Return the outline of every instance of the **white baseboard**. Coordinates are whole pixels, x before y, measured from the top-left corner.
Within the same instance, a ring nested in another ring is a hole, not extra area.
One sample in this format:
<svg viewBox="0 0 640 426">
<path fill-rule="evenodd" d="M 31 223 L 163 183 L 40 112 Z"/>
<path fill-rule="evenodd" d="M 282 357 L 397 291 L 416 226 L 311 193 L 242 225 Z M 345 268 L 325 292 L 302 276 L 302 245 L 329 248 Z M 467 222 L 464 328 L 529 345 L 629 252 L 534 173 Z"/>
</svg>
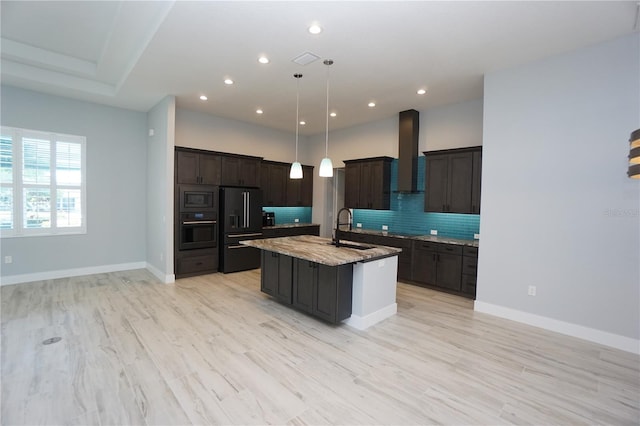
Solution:
<svg viewBox="0 0 640 426">
<path fill-rule="evenodd" d="M 357 315 L 352 314 L 350 317 L 343 321 L 343 323 L 355 328 L 359 330 L 364 330 L 373 325 L 397 313 L 397 302 L 387 306 L 372 313 L 362 317 Z"/>
<path fill-rule="evenodd" d="M 134 262 L 130 263 L 116 264 L 91 267 L 49 271 L 36 273 L 13 275 L 0 277 L 0 286 L 37 281 L 95 274 L 138 269 L 145 269 L 147 266 L 146 262 Z"/>
<path fill-rule="evenodd" d="M 165 284 L 174 283 L 175 281 L 175 274 L 165 274 L 154 266 L 147 262 L 146 265 L 146 269 L 150 272 Z"/>
<path fill-rule="evenodd" d="M 526 324 L 574 337 L 611 347 L 636 354 L 640 354 L 640 340 L 635 339 L 599 330 L 550 318 L 480 301 L 476 300 L 474 304 L 474 310 L 480 312 Z"/>
</svg>

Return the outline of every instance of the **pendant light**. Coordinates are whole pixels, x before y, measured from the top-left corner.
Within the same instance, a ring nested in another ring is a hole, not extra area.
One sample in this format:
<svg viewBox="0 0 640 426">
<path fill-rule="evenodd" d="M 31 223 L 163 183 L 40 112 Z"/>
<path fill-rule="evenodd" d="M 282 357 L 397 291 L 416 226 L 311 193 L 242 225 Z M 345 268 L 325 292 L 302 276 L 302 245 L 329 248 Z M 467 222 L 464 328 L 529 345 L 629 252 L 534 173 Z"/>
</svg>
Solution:
<svg viewBox="0 0 640 426">
<path fill-rule="evenodd" d="M 328 146 L 329 124 L 329 67 L 333 64 L 333 60 L 328 59 L 323 62 L 327 67 L 326 102 L 326 129 L 325 152 L 325 158 L 322 159 L 319 170 L 319 177 L 333 177 L 333 167 L 331 159 L 328 156 Z"/>
<path fill-rule="evenodd" d="M 628 176 L 631 178 L 640 179 L 640 128 L 631 133 L 629 141 L 630 143 L 630 150 L 629 159 Z"/>
<path fill-rule="evenodd" d="M 292 163 L 290 171 L 290 179 L 303 179 L 303 172 L 301 164 L 298 160 L 298 149 L 299 127 L 299 80 L 303 75 L 298 73 L 294 74 L 294 78 L 296 78 L 297 89 L 296 104 L 296 124 L 295 147 L 295 162 Z"/>
</svg>

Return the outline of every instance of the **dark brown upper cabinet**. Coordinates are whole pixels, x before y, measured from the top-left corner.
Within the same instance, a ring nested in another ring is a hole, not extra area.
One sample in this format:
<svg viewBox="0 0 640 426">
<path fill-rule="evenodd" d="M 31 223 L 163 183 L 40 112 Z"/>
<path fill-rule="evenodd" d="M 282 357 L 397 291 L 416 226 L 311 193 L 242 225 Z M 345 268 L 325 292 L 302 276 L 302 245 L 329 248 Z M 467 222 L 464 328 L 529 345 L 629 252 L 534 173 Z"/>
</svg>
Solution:
<svg viewBox="0 0 640 426">
<path fill-rule="evenodd" d="M 345 165 L 345 207 L 349 208 L 364 209 L 389 210 L 390 206 L 390 171 L 392 158 L 388 157 L 378 157 L 374 158 L 361 159 L 344 161 Z"/>
<path fill-rule="evenodd" d="M 303 179 L 292 179 L 288 178 L 288 169 L 287 174 L 286 186 L 287 190 L 286 201 L 286 205 L 290 207 L 312 207 L 313 203 L 313 180 L 314 166 L 307 166 L 303 165 Z"/>
<path fill-rule="evenodd" d="M 262 159 L 259 157 L 255 157 L 235 155 L 222 155 L 222 165 L 221 186 L 228 186 L 260 187 L 261 163 Z"/>
<path fill-rule="evenodd" d="M 176 183 L 181 184 L 196 184 L 219 185 L 221 176 L 221 157 L 218 155 L 188 150 L 176 150 Z"/>
<path fill-rule="evenodd" d="M 424 211 L 429 212 L 464 213 L 473 213 L 478 214 L 480 210 L 481 156 L 481 147 L 473 147 L 440 151 L 424 152 L 426 164 L 425 171 L 425 186 Z"/>
<path fill-rule="evenodd" d="M 314 167 L 303 165 L 303 179 L 290 179 L 289 175 L 291 164 L 266 160 L 263 160 L 261 166 L 261 179 L 263 194 L 263 202 L 264 206 L 280 207 L 312 207 L 313 199 L 313 175 Z"/>
<path fill-rule="evenodd" d="M 263 206 L 286 206 L 287 186 L 287 180 L 289 180 L 289 165 L 285 163 L 272 162 L 263 160 L 261 166 L 261 187 L 263 191 Z"/>
</svg>

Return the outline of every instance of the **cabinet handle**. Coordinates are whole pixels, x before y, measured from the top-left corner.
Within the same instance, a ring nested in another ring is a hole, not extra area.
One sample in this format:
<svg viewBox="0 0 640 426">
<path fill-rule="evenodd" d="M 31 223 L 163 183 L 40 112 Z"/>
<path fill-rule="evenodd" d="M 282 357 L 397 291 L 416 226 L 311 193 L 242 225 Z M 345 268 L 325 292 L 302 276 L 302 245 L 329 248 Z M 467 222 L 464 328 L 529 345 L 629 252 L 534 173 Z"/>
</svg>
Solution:
<svg viewBox="0 0 640 426">
<path fill-rule="evenodd" d="M 437 261 L 436 255 L 434 252 L 433 256 L 433 260 L 436 261 Z"/>
</svg>

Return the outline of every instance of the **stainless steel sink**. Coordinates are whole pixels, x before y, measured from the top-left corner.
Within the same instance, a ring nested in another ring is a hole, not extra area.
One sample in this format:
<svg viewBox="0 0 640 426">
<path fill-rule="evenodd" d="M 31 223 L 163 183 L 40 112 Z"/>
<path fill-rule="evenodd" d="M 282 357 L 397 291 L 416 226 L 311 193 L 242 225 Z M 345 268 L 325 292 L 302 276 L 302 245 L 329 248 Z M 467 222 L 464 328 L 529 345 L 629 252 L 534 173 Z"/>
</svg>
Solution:
<svg viewBox="0 0 640 426">
<path fill-rule="evenodd" d="M 374 248 L 374 246 L 364 245 L 359 245 L 353 244 L 346 242 L 341 242 L 337 243 L 333 241 L 328 244 L 335 246 L 339 248 L 348 248 L 360 250 L 366 250 Z"/>
</svg>

